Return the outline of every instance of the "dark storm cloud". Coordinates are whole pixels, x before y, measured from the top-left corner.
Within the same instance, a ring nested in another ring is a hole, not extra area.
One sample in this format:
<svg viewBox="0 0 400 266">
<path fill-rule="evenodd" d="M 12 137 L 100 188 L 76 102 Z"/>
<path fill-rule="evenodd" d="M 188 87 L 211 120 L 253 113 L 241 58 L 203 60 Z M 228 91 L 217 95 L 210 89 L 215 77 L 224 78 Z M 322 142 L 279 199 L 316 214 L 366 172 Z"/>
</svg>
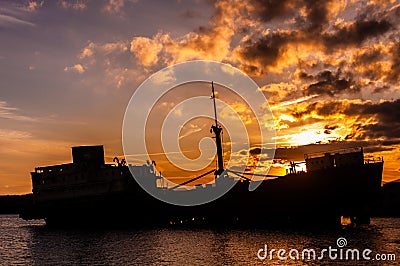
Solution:
<svg viewBox="0 0 400 266">
<path fill-rule="evenodd" d="M 338 125 L 332 125 L 326 124 L 328 125 L 325 125 L 324 129 L 324 133 L 327 134 L 331 134 L 333 130 L 337 129 L 338 127 Z"/>
<path fill-rule="evenodd" d="M 385 140 L 380 143 L 384 146 L 388 146 L 400 144 L 400 139 L 394 139 L 390 140 Z"/>
<path fill-rule="evenodd" d="M 369 116 L 376 115 L 378 122 L 373 124 L 368 124 L 360 126 L 362 131 L 361 137 L 378 138 L 383 137 L 390 141 L 390 140 L 394 141 L 396 139 L 400 138 L 400 98 L 392 102 L 384 102 L 376 104 L 370 104 L 358 105 L 353 111 L 358 111 L 364 116 Z"/>
<path fill-rule="evenodd" d="M 397 84 L 400 79 L 400 43 L 389 43 L 387 46 L 379 45 L 368 47 L 363 47 L 360 51 L 356 53 L 352 59 L 351 66 L 352 69 L 356 69 L 358 75 L 365 77 L 373 81 L 383 78 L 388 84 L 382 86 L 378 87 L 374 90 L 374 93 L 384 92 L 390 88 L 389 84 Z M 388 63 L 390 64 L 390 68 L 386 68 Z"/>
<path fill-rule="evenodd" d="M 343 111 L 344 107 L 344 103 L 340 101 L 329 101 L 331 102 L 326 102 L 322 103 L 318 102 L 312 103 L 307 106 L 305 110 L 295 110 L 290 114 L 296 118 L 301 119 L 303 116 L 311 114 L 311 112 L 315 111 L 317 115 L 326 117 L 334 115 Z"/>
<path fill-rule="evenodd" d="M 307 88 L 306 93 L 309 95 L 313 95 L 313 94 L 334 96 L 335 94 L 343 92 L 352 92 L 350 93 L 359 92 L 360 88 L 353 79 L 351 74 L 347 73 L 343 74 L 340 69 L 336 73 L 330 72 L 332 71 L 326 70 L 321 72 L 316 76 L 317 82 L 310 84 Z"/>
<path fill-rule="evenodd" d="M 296 5 L 296 1 L 280 0 L 253 0 L 249 3 L 254 7 L 254 11 L 259 18 L 266 22 L 270 21 L 276 17 L 280 17 L 292 15 L 295 13 L 294 5 Z"/>
<path fill-rule="evenodd" d="M 384 74 L 384 70 L 382 64 L 387 58 L 386 52 L 383 50 L 383 46 L 379 46 L 373 47 L 364 48 L 353 57 L 351 65 L 352 69 L 357 69 L 358 74 L 371 80 L 376 80 L 381 78 Z"/>
<path fill-rule="evenodd" d="M 302 44 L 312 45 L 328 54 L 342 50 L 359 47 L 374 38 L 378 39 L 386 33 L 394 33 L 396 29 L 393 25 L 393 20 L 388 16 L 396 11 L 372 12 L 367 8 L 362 9 L 353 21 L 346 21 L 346 23 L 331 23 L 334 15 L 330 10 L 339 3 L 332 1 L 323 1 L 301 0 L 292 1 L 286 0 L 252 0 L 249 14 L 264 22 L 275 20 L 295 19 L 293 24 L 285 30 L 273 30 L 266 36 L 260 36 L 257 32 L 243 44 L 239 52 L 239 57 L 245 62 L 242 66 L 244 70 L 259 74 L 267 73 L 269 68 L 277 65 L 280 61 L 290 46 Z M 332 95 L 352 85 L 351 80 L 345 79 L 337 80 L 337 84 L 316 83 L 310 89 L 320 93 Z M 375 51 L 370 54 L 366 54 L 359 60 L 365 63 L 369 60 L 378 61 L 379 51 Z M 364 74 L 377 79 L 381 71 L 370 69 Z M 392 73 L 400 73 L 399 61 L 394 60 Z M 389 77 L 393 80 L 398 80 L 399 74 L 394 74 Z M 309 75 L 305 71 L 301 79 L 307 79 Z"/>
<path fill-rule="evenodd" d="M 317 107 L 316 110 L 317 114 L 321 116 L 330 116 L 334 115 L 338 113 L 344 113 L 349 116 L 358 115 L 356 112 L 351 114 L 349 113 L 347 108 L 351 108 L 352 107 L 348 107 L 342 102 L 338 101 L 334 101 L 332 102 L 328 102 L 326 105 L 325 103 Z M 350 106 L 353 106 L 351 103 Z M 354 106 L 358 106 L 360 105 L 356 105 Z"/>
<path fill-rule="evenodd" d="M 294 117 L 298 119 L 302 119 L 303 117 L 304 116 L 309 114 L 314 110 L 316 109 L 316 105 L 319 103 L 311 103 L 313 104 L 309 104 L 305 110 L 300 110 L 302 111 L 296 110 L 296 109 L 292 111 L 291 115 Z"/>
<path fill-rule="evenodd" d="M 391 139 L 389 138 L 400 138 L 400 123 L 392 124 L 393 125 L 387 124 L 377 123 L 379 124 L 370 124 L 362 125 L 361 128 L 362 132 L 359 136 L 359 138 L 363 138 L 368 137 L 374 139 L 380 138 L 383 137 Z"/>
<path fill-rule="evenodd" d="M 400 81 L 400 43 L 396 43 L 396 45 L 392 48 L 391 52 L 392 60 L 392 64 L 390 73 L 388 76 L 388 81 L 395 83 Z"/>
<path fill-rule="evenodd" d="M 386 118 L 385 122 L 392 122 L 397 121 L 395 122 L 400 122 L 400 99 L 398 99 L 392 102 L 384 102 L 377 104 L 367 104 L 364 113 L 366 114 L 370 114 L 377 113 L 382 116 Z"/>
<path fill-rule="evenodd" d="M 317 29 L 328 22 L 328 9 L 327 5 L 333 1 L 320 1 L 308 0 L 304 2 L 307 9 L 307 14 L 308 22 L 310 23 L 309 28 L 311 30 Z"/>
<path fill-rule="evenodd" d="M 374 89 L 373 93 L 380 93 L 386 91 L 390 89 L 390 86 L 384 85 L 385 86 L 377 87 Z"/>
<path fill-rule="evenodd" d="M 329 33 L 322 36 L 322 42 L 327 49 L 338 48 L 345 48 L 351 46 L 358 46 L 362 44 L 367 39 L 381 35 L 389 31 L 392 27 L 389 21 L 385 20 L 380 20 L 382 21 L 372 19 L 374 20 L 357 21 L 352 24 L 344 26 L 335 30 L 333 33 Z"/>
<path fill-rule="evenodd" d="M 307 71 L 301 71 L 297 74 L 297 78 L 303 81 L 309 81 L 314 79 L 314 76 L 307 73 L 305 72 Z"/>
<path fill-rule="evenodd" d="M 319 29 L 328 22 L 328 15 L 327 6 L 331 1 L 322 1 L 300 0 L 296 1 L 282 0 L 254 0 L 250 2 L 257 17 L 266 22 L 276 18 L 281 19 L 288 17 L 295 17 L 298 30 L 273 31 L 269 34 L 256 39 L 250 39 L 243 44 L 243 48 L 239 53 L 240 57 L 251 63 L 244 64 L 243 68 L 247 71 L 253 72 L 263 73 L 265 69 L 259 69 L 259 66 L 268 68 L 268 66 L 275 66 L 284 52 L 287 50 L 287 46 L 293 43 L 306 43 L 313 42 L 316 36 L 311 36 L 317 27 Z M 303 8 L 305 11 L 305 17 L 300 17 L 298 10 Z"/>
<path fill-rule="evenodd" d="M 374 47 L 372 47 L 362 52 L 355 56 L 355 65 L 360 64 L 362 65 L 374 63 L 381 60 L 381 59 L 384 55 L 384 53 L 380 48 Z"/>
<path fill-rule="evenodd" d="M 400 99 L 393 101 L 387 101 L 379 103 L 365 102 L 367 103 L 356 103 L 344 101 L 314 102 L 316 103 L 309 104 L 305 110 L 297 112 L 293 112 L 292 115 L 299 118 L 314 111 L 319 115 L 324 116 L 330 116 L 338 113 L 342 113 L 348 116 L 366 116 L 364 117 L 375 115 L 384 123 L 400 123 Z"/>
<path fill-rule="evenodd" d="M 244 43 L 244 47 L 240 52 L 240 56 L 245 59 L 252 62 L 256 62 L 260 65 L 265 66 L 272 66 L 276 64 L 282 54 L 286 49 L 286 47 L 289 43 L 297 40 L 297 33 L 294 31 L 275 31 L 255 41 L 250 40 Z"/>
<path fill-rule="evenodd" d="M 298 0 L 252 0 L 250 2 L 254 8 L 256 15 L 261 19 L 266 22 L 270 21 L 275 18 L 296 17 L 299 24 L 306 24 L 310 28 L 314 28 L 319 27 L 323 25 L 328 22 L 328 5 L 333 1 Z M 301 18 L 298 14 L 299 9 L 305 9 L 305 18 Z"/>
<path fill-rule="evenodd" d="M 249 63 L 243 65 L 244 69 L 252 73 L 256 72 L 260 74 L 265 72 L 262 68 L 267 68 L 270 66 L 275 66 L 290 44 L 303 43 L 312 43 L 320 36 L 320 32 L 315 36 L 316 30 L 320 31 L 322 27 L 326 26 L 329 20 L 328 11 L 328 6 L 331 1 L 324 1 L 302 0 L 293 1 L 285 0 L 254 0 L 249 2 L 252 6 L 253 14 L 264 22 L 268 22 L 275 19 L 295 18 L 297 30 L 288 30 L 282 31 L 276 30 L 265 36 L 259 38 L 251 39 L 244 43 L 242 48 L 239 53 L 240 57 Z M 304 17 L 298 13 L 300 9 L 304 10 Z"/>
<path fill-rule="evenodd" d="M 355 53 L 346 68 L 346 72 L 342 73 L 341 69 L 346 64 L 340 63 L 341 67 L 337 70 L 335 72 L 331 70 L 325 70 L 315 74 L 310 74 L 304 69 L 300 70 L 296 76 L 303 84 L 308 84 L 305 91 L 308 95 L 317 94 L 321 95 L 323 94 L 331 96 L 344 92 L 349 93 L 355 93 L 360 91 L 362 86 L 357 80 L 361 77 L 367 78 L 372 81 L 368 84 L 373 86 L 374 81 L 384 78 L 392 83 L 396 83 L 399 78 L 400 68 L 400 50 L 399 45 L 392 45 L 388 49 L 382 45 L 378 45 L 370 47 L 364 47 Z M 387 83 L 374 89 L 373 93 L 379 93 L 387 91 L 391 88 Z M 389 61 L 392 67 L 389 70 L 386 66 Z"/>
</svg>

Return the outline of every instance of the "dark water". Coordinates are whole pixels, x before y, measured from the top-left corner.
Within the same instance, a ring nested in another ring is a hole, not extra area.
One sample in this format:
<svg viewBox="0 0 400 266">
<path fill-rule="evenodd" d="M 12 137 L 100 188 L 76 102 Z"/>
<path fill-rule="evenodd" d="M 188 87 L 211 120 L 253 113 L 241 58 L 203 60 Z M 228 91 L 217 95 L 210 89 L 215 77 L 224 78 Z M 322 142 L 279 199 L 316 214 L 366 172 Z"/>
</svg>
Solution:
<svg viewBox="0 0 400 266">
<path fill-rule="evenodd" d="M 390 253 L 396 255 L 397 262 L 389 261 L 380 264 L 399 264 L 400 258 L 400 219 L 387 218 L 373 219 L 371 225 L 362 228 L 328 231 L 270 230 L 223 230 L 187 229 L 117 230 L 91 231 L 57 230 L 46 228 L 43 221 L 27 222 L 11 215 L 2 215 L 0 219 L 0 265 L 13 265 L 17 264 L 30 265 L 75 265 L 80 264 L 89 265 L 254 265 L 271 264 L 314 265 L 329 264 L 352 265 L 379 264 L 378 261 L 331 260 L 326 256 L 322 261 L 314 260 L 293 260 L 281 261 L 275 256 L 273 260 L 260 260 L 257 256 L 257 251 L 267 243 L 269 249 L 294 249 L 301 250 L 305 248 L 320 250 L 329 246 L 337 248 L 336 241 L 338 237 L 345 237 L 348 243 L 346 248 L 357 248 L 361 250 L 368 248 L 373 251 L 372 256 L 377 253 L 386 254 Z"/>
</svg>

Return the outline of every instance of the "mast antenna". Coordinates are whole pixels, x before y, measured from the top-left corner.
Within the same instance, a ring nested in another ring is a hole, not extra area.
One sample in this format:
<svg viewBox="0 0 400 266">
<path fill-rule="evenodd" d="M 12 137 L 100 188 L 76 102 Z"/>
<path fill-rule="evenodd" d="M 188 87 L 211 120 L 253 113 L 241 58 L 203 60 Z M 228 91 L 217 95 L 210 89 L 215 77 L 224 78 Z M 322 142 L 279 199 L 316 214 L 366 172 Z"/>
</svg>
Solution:
<svg viewBox="0 0 400 266">
<path fill-rule="evenodd" d="M 212 96 L 214 108 L 215 120 L 215 125 L 217 128 L 218 124 L 217 115 L 216 106 L 215 95 L 215 91 L 213 82 L 213 80 L 211 84 L 212 86 Z"/>
<path fill-rule="evenodd" d="M 215 125 L 211 125 L 211 132 L 214 132 L 216 141 L 217 151 L 217 158 L 218 168 L 215 172 L 215 175 L 221 175 L 224 171 L 223 157 L 222 146 L 222 142 L 221 137 L 222 127 L 218 125 L 215 96 L 215 91 L 213 81 L 211 82 L 212 88 L 212 96 L 214 107 L 215 121 Z"/>
</svg>

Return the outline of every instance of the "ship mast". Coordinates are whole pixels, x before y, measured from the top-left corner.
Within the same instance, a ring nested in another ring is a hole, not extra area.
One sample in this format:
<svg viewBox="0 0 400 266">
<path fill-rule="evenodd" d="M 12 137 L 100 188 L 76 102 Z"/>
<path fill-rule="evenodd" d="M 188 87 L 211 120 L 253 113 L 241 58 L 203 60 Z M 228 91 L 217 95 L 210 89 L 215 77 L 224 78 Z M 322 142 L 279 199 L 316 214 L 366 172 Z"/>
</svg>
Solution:
<svg viewBox="0 0 400 266">
<path fill-rule="evenodd" d="M 222 145 L 221 135 L 222 131 L 222 127 L 218 125 L 217 114 L 216 108 L 215 93 L 213 82 L 211 84 L 212 86 L 212 96 L 214 107 L 215 123 L 216 124 L 211 126 L 211 132 L 214 132 L 216 141 L 217 151 L 217 157 L 218 169 L 216 169 L 215 174 L 216 175 L 221 175 L 224 170 L 223 158 Z"/>
</svg>

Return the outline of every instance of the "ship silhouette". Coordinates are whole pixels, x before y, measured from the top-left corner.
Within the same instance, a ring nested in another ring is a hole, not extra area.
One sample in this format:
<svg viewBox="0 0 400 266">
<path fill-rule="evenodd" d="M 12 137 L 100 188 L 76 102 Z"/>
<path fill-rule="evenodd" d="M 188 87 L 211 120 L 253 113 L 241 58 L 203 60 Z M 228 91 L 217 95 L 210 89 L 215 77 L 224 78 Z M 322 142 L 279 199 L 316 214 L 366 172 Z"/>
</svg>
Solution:
<svg viewBox="0 0 400 266">
<path fill-rule="evenodd" d="M 215 122 L 210 131 L 214 134 L 217 150 L 217 168 L 172 187 L 165 187 L 164 178 L 157 170 L 153 161 L 138 166 L 127 165 L 124 159 L 114 158 L 114 164 L 105 164 L 103 146 L 81 146 L 72 148 L 73 163 L 35 168 L 31 174 L 33 199 L 32 203 L 21 211 L 20 216 L 25 219 L 45 219 L 48 225 L 59 226 L 160 226 L 176 225 L 217 226 L 247 226 L 290 225 L 339 226 L 344 217 L 348 217 L 352 224 L 368 224 L 370 220 L 371 210 L 378 200 L 381 193 L 383 158 L 365 160 L 362 147 L 351 148 L 304 155 L 306 171 L 296 171 L 297 163 L 291 162 L 288 173 L 283 176 L 265 180 L 253 191 L 249 191 L 250 178 L 254 173 L 243 173 L 224 168 L 221 136 L 222 128 L 218 123 L 215 103 L 214 88 L 212 83 L 212 90 L 214 102 Z M 215 175 L 215 184 L 199 185 L 193 189 L 214 191 L 220 185 L 232 184 L 239 180 L 230 190 L 219 198 L 206 204 L 191 206 L 179 206 L 160 201 L 149 194 L 132 178 L 132 173 L 146 181 L 156 191 L 184 193 L 180 188 L 207 175 Z"/>
</svg>

